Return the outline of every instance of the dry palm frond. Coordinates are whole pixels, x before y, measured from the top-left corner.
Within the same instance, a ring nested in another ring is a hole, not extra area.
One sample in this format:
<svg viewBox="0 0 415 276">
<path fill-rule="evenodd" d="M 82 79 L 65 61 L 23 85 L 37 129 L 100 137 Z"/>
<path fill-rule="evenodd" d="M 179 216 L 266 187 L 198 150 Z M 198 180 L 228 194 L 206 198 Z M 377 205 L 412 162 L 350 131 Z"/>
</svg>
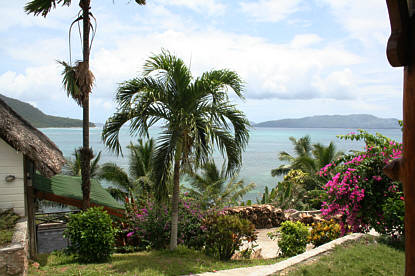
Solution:
<svg viewBox="0 0 415 276">
<path fill-rule="evenodd" d="M 72 66 L 63 61 L 58 61 L 58 63 L 65 67 L 62 72 L 63 78 L 62 82 L 65 90 L 67 93 L 68 97 L 72 97 L 76 101 L 78 105 L 82 106 L 85 99 L 91 91 L 95 78 L 91 71 L 87 69 L 86 63 L 78 61 L 75 66 Z"/>
</svg>

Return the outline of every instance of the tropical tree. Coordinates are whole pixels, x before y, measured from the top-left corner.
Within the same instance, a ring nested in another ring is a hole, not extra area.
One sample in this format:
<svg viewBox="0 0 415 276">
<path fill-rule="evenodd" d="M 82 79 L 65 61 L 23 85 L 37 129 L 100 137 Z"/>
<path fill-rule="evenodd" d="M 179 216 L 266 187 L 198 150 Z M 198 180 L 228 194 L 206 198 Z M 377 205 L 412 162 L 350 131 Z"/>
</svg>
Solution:
<svg viewBox="0 0 415 276">
<path fill-rule="evenodd" d="M 319 143 L 311 144 L 311 139 L 308 135 L 298 139 L 298 140 L 293 137 L 289 137 L 294 147 L 294 151 L 295 155 L 292 155 L 285 151 L 279 152 L 279 160 L 287 163 L 280 165 L 278 168 L 271 170 L 271 175 L 275 177 L 276 176 L 285 175 L 292 170 L 300 170 L 309 175 L 305 183 L 307 190 L 321 189 L 321 185 L 325 184 L 328 180 L 318 175 L 319 170 L 327 164 L 339 158 L 343 155 L 343 152 L 338 152 L 333 142 L 331 142 L 327 147 Z"/>
<path fill-rule="evenodd" d="M 90 52 L 92 44 L 90 40 L 91 29 L 94 36 L 96 30 L 91 23 L 91 17 L 94 21 L 95 19 L 91 12 L 90 0 L 79 0 L 79 5 L 81 9 L 77 17 L 72 23 L 70 27 L 70 32 L 73 25 L 78 22 L 82 21 L 82 34 L 80 31 L 83 59 L 72 66 L 71 61 L 68 64 L 64 62 L 59 62 L 64 66 L 63 77 L 63 84 L 68 96 L 72 97 L 83 109 L 83 146 L 80 152 L 81 156 L 82 175 L 83 209 L 89 208 L 90 204 L 90 161 L 93 157 L 93 153 L 89 146 L 89 95 L 91 92 L 94 80 L 94 76 L 89 69 Z M 32 0 L 25 5 L 24 9 L 28 14 L 41 15 L 46 17 L 52 9 L 56 8 L 56 5 L 69 6 L 71 5 L 72 0 Z M 136 0 L 136 4 L 145 5 L 145 0 Z"/>
<path fill-rule="evenodd" d="M 245 115 L 230 102 L 227 92 L 231 88 L 239 98 L 243 98 L 242 94 L 243 84 L 237 73 L 229 70 L 214 70 L 203 73 L 201 77 L 193 78 L 190 70 L 181 59 L 164 50 L 160 54 L 152 56 L 145 62 L 142 75 L 121 84 L 117 92 L 116 99 L 119 105 L 118 111 L 105 122 L 102 135 L 105 143 L 108 147 L 117 153 L 122 153 L 119 138 L 119 132 L 122 126 L 129 122 L 130 133 L 134 135 L 148 135 L 148 129 L 159 121 L 163 130 L 158 139 L 154 161 L 154 170 L 157 189 L 157 199 L 165 198 L 167 193 L 167 183 L 171 168 L 173 169 L 173 192 L 171 200 L 171 233 L 170 250 L 177 248 L 178 208 L 180 189 L 179 181 L 181 173 L 186 166 L 198 167 L 208 161 L 214 146 L 216 146 L 227 161 L 226 174 L 231 175 L 240 168 L 242 151 L 248 142 L 249 134 L 249 123 Z"/>
<path fill-rule="evenodd" d="M 188 178 L 190 187 L 184 189 L 188 192 L 188 196 L 197 200 L 200 204 L 202 208 L 207 209 L 211 207 L 223 207 L 232 204 L 236 204 L 247 193 L 255 187 L 255 183 L 252 183 L 245 185 L 243 180 L 237 180 L 237 174 L 230 177 L 226 175 L 226 168 L 224 163 L 221 170 L 219 170 L 214 162 L 211 161 L 204 164 L 201 168 L 201 173 L 190 173 Z"/>
<path fill-rule="evenodd" d="M 80 149 L 75 149 L 72 155 L 73 155 L 74 159 L 66 159 L 67 163 L 65 164 L 66 174 L 68 174 L 74 176 L 80 176 L 82 175 L 81 156 Z M 99 162 L 101 157 L 101 152 L 99 152 L 97 156 L 90 161 L 90 176 L 91 178 L 95 178 L 100 168 Z"/>
<path fill-rule="evenodd" d="M 147 198 L 153 196 L 154 192 L 153 160 L 155 144 L 153 139 L 150 139 L 145 142 L 140 138 L 137 145 L 132 143 L 127 147 L 130 151 L 129 158 L 129 168 L 128 173 L 116 164 L 114 163 L 105 163 L 100 169 L 98 178 L 108 180 L 114 186 L 107 189 L 115 199 L 123 200 L 127 197 L 131 198 L 136 197 Z"/>
</svg>

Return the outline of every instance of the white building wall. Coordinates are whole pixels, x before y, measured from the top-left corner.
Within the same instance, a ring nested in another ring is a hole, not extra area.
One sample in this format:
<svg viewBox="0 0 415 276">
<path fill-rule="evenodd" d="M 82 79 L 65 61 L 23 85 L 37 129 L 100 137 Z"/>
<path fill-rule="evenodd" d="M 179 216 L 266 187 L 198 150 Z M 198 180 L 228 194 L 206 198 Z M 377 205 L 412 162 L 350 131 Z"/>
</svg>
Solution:
<svg viewBox="0 0 415 276">
<path fill-rule="evenodd" d="M 24 172 L 23 163 L 24 158 L 22 153 L 17 151 L 0 138 L 0 209 L 13 208 L 16 213 L 22 216 L 26 215 L 25 214 L 25 210 L 24 189 Z M 13 175 L 17 178 L 11 182 L 6 182 L 5 178 L 9 175 Z"/>
</svg>

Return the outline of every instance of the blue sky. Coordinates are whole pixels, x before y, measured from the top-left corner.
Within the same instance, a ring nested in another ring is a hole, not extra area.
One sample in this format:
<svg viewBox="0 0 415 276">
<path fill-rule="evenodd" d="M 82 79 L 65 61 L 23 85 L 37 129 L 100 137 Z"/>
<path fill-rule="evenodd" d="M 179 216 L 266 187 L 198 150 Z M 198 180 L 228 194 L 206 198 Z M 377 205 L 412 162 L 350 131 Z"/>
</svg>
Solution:
<svg viewBox="0 0 415 276">
<path fill-rule="evenodd" d="M 252 121 L 258 122 L 284 118 L 296 118 L 313 115 L 367 113 L 382 117 L 402 118 L 402 68 L 392 68 L 386 60 L 385 49 L 390 30 L 386 2 L 377 0 L 245 0 L 241 1 L 223 0 L 147 0 L 147 6 L 139 6 L 132 0 L 92 0 L 92 12 L 99 22 L 91 54 L 91 66 L 97 81 L 91 97 L 91 121 L 104 122 L 116 109 L 113 98 L 118 84 L 139 74 L 144 60 L 153 53 L 159 53 L 162 48 L 168 49 L 189 63 L 195 76 L 211 69 L 226 68 L 237 71 L 245 82 L 245 102 L 236 102 Z M 78 0 L 69 7 L 58 7 L 45 18 L 24 14 L 23 7 L 27 1 L 4 2 L 0 11 L 0 93 L 12 97 L 29 102 L 48 114 L 77 118 L 82 118 L 82 111 L 72 100 L 67 98 L 61 84 L 60 67 L 55 60 L 69 60 L 68 30 L 78 11 Z M 79 36 L 75 27 L 72 37 L 72 54 L 74 59 L 81 59 Z"/>
</svg>

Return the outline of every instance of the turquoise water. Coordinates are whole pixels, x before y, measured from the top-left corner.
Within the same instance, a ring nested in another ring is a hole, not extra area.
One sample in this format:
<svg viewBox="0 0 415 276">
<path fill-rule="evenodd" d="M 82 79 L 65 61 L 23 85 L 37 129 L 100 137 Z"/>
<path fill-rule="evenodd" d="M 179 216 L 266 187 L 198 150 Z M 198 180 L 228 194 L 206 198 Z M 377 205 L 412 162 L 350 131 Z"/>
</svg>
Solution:
<svg viewBox="0 0 415 276">
<path fill-rule="evenodd" d="M 270 188 L 274 187 L 279 179 L 271 177 L 270 173 L 271 169 L 278 167 L 281 163 L 278 159 L 278 153 L 281 151 L 293 152 L 293 148 L 291 143 L 288 138 L 292 136 L 299 138 L 306 135 L 310 135 L 313 143 L 319 142 L 327 146 L 331 141 L 335 142 L 337 149 L 346 152 L 353 149 L 358 150 L 362 149 L 363 144 L 355 141 L 346 141 L 336 138 L 336 135 L 346 134 L 357 130 L 346 129 L 287 128 L 258 128 L 252 130 L 248 146 L 243 155 L 243 165 L 239 174 L 240 178 L 244 179 L 245 183 L 256 182 L 256 189 L 244 197 L 246 201 L 247 199 L 255 200 L 264 190 L 265 185 Z M 65 157 L 71 157 L 74 150 L 82 145 L 82 128 L 48 128 L 46 129 L 39 129 L 44 133 L 60 148 Z M 90 128 L 90 144 L 95 153 L 102 150 L 102 155 L 101 159 L 102 163 L 109 162 L 114 162 L 126 169 L 128 168 L 128 161 L 126 157 L 118 156 L 118 157 L 106 149 L 101 140 L 101 134 L 102 128 Z M 386 136 L 401 142 L 401 131 L 398 129 L 383 129 L 381 130 L 371 130 L 372 133 L 379 132 Z M 137 138 L 129 136 L 129 132 L 126 128 L 121 130 L 120 135 L 120 140 L 124 150 L 131 140 L 136 142 Z M 156 139 L 161 130 L 156 128 L 150 130 L 150 135 Z M 219 155 L 215 153 L 215 159 L 219 160 Z M 128 153 L 125 149 L 123 153 Z"/>
</svg>

